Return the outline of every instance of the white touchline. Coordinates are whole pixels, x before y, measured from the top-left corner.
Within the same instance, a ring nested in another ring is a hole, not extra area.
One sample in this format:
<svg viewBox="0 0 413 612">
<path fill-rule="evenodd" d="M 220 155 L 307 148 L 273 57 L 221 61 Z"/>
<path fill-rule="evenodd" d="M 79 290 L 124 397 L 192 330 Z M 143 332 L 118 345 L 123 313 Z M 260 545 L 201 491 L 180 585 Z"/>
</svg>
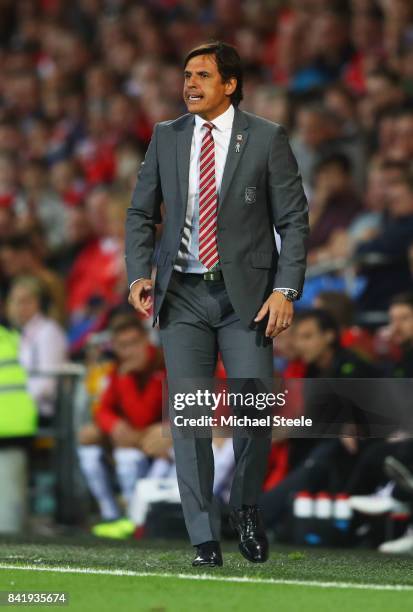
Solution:
<svg viewBox="0 0 413 612">
<path fill-rule="evenodd" d="M 353 583 L 349 582 L 323 582 L 288 579 L 255 578 L 244 576 L 217 576 L 209 575 L 161 573 L 157 572 L 137 572 L 130 570 L 115 569 L 113 570 L 108 569 L 73 567 L 25 565 L 0 564 L 0 569 L 40 571 L 100 575 L 142 577 L 151 577 L 174 578 L 186 580 L 200 580 L 224 582 L 261 584 L 276 585 L 286 585 L 325 588 L 353 589 L 366 590 L 391 591 L 413 591 L 413 585 Z"/>
</svg>

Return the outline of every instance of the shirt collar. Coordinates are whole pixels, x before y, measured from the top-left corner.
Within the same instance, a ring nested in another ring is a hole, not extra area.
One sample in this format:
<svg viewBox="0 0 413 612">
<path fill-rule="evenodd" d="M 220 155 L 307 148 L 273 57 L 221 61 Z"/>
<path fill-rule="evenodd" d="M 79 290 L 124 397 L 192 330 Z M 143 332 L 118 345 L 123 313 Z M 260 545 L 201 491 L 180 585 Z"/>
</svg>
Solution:
<svg viewBox="0 0 413 612">
<path fill-rule="evenodd" d="M 215 118 L 212 122 L 217 130 L 221 132 L 227 130 L 231 130 L 235 113 L 234 107 L 231 103 L 227 110 L 223 113 Z M 201 130 L 202 126 L 207 121 L 198 115 L 195 115 L 195 120 L 197 129 Z"/>
</svg>

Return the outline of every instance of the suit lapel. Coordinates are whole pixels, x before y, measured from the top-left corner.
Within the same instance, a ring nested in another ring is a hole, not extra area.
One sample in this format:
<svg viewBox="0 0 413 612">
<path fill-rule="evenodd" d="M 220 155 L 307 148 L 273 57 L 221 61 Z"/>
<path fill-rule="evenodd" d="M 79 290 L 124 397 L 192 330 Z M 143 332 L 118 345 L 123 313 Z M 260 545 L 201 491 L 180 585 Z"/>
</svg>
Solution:
<svg viewBox="0 0 413 612">
<path fill-rule="evenodd" d="M 190 162 L 191 145 L 195 119 L 193 115 L 191 115 L 182 127 L 183 128 L 177 132 L 177 158 L 178 174 L 181 196 L 181 201 L 185 211 L 188 198 L 188 186 Z"/>
<path fill-rule="evenodd" d="M 218 208 L 219 210 L 224 201 L 233 177 L 247 143 L 248 137 L 248 122 L 245 114 L 236 107 L 233 123 L 229 146 L 221 184 L 221 187 L 218 202 Z"/>
</svg>

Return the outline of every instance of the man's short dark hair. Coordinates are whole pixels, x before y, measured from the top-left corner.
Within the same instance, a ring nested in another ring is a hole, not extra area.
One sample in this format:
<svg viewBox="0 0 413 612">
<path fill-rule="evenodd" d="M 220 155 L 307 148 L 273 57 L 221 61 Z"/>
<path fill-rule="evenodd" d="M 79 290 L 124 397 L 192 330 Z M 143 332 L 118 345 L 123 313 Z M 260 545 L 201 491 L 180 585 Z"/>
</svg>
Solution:
<svg viewBox="0 0 413 612">
<path fill-rule="evenodd" d="M 141 320 L 137 318 L 134 314 L 120 314 L 113 317 L 110 323 L 110 330 L 113 335 L 116 335 L 124 332 L 133 329 L 145 335 L 147 332 L 145 327 Z"/>
<path fill-rule="evenodd" d="M 0 243 L 0 247 L 8 248 L 14 251 L 21 251 L 32 250 L 33 246 L 32 238 L 30 234 L 21 232 L 19 233 L 13 234 L 2 239 Z"/>
<path fill-rule="evenodd" d="M 348 156 L 342 153 L 337 152 L 323 157 L 316 165 L 314 169 L 314 174 L 317 175 L 321 171 L 328 167 L 332 166 L 336 166 L 340 168 L 343 173 L 347 175 L 351 175 L 352 171 L 352 165 L 350 160 Z"/>
<path fill-rule="evenodd" d="M 192 49 L 186 56 L 184 60 L 184 69 L 192 58 L 201 55 L 214 55 L 217 65 L 218 71 L 225 83 L 234 77 L 237 81 L 237 85 L 235 91 L 230 95 L 232 104 L 237 107 L 243 98 L 243 72 L 241 59 L 235 47 L 226 43 L 218 41 L 204 43 Z"/>
<path fill-rule="evenodd" d="M 309 309 L 300 311 L 295 315 L 294 322 L 294 326 L 305 321 L 315 321 L 316 324 L 320 331 L 325 332 L 330 331 L 334 332 L 333 346 L 338 347 L 340 344 L 340 334 L 339 325 L 337 321 L 330 313 L 323 309 Z"/>
<path fill-rule="evenodd" d="M 393 297 L 390 303 L 390 307 L 397 305 L 404 305 L 410 307 L 413 311 L 413 291 L 408 292 L 399 293 Z"/>
<path fill-rule="evenodd" d="M 350 327 L 354 321 L 354 301 L 346 294 L 339 291 L 324 291 L 318 294 L 318 298 L 321 308 L 331 314 L 338 323 L 340 327 Z"/>
</svg>

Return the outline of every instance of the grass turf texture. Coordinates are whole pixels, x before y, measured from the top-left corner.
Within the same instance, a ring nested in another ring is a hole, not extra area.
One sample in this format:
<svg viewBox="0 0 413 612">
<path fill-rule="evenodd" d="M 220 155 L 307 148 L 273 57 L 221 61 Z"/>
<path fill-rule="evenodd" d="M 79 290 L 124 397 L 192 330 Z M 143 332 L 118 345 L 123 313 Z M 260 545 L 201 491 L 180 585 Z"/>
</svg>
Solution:
<svg viewBox="0 0 413 612">
<path fill-rule="evenodd" d="M 334 608 L 338 611 L 413 611 L 413 591 L 387 591 L 352 588 L 350 584 L 344 588 L 331 587 L 323 588 L 308 585 L 222 582 L 209 580 L 196 580 L 166 576 L 125 576 L 67 573 L 47 571 L 0 569 L 0 591 L 66 591 L 70 596 L 69 610 L 113 611 L 132 610 L 158 612 L 181 612 L 194 608 L 222 611 L 266 610 L 295 611 L 301 606 L 307 611 L 326 611 Z M 389 557 L 366 551 L 298 550 L 285 547 L 273 547 L 269 562 L 262 565 L 251 565 L 236 552 L 236 545 L 224 546 L 224 567 L 201 570 L 190 567 L 193 553 L 190 546 L 175 542 L 126 542 L 113 544 L 89 539 L 72 539 L 20 541 L 2 538 L 0 542 L 0 566 L 25 566 L 111 570 L 121 570 L 137 572 L 233 577 L 247 577 L 251 579 L 266 579 L 353 583 L 367 585 L 413 585 L 413 559 L 408 557 Z M 37 609 L 47 608 L 39 605 Z"/>
</svg>

